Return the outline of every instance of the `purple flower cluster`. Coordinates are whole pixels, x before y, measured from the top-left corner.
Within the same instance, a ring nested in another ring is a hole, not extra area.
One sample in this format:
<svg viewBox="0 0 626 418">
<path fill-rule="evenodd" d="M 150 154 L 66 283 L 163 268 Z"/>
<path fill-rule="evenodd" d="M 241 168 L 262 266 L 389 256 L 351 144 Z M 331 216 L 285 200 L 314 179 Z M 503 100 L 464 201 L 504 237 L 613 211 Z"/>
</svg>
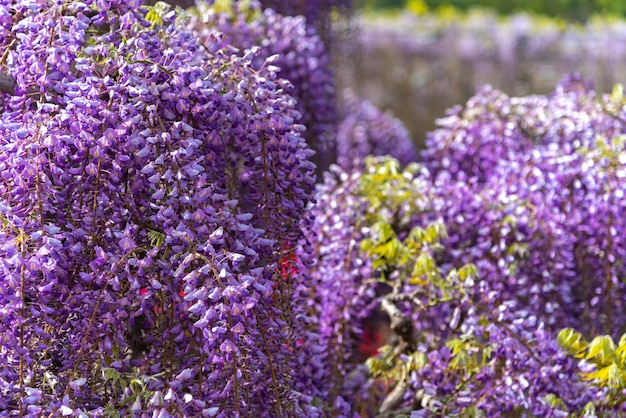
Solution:
<svg viewBox="0 0 626 418">
<path fill-rule="evenodd" d="M 221 45 L 238 48 L 242 51 L 255 47 L 260 48 L 252 63 L 255 68 L 260 68 L 269 57 L 274 57 L 273 65 L 277 67 L 279 77 L 290 81 L 282 87 L 290 95 L 296 99 L 296 109 L 302 114 L 298 121 L 308 129 L 302 134 L 311 148 L 318 152 L 313 161 L 321 168 L 328 167 L 334 160 L 336 113 L 334 80 L 325 46 L 314 27 L 309 25 L 302 16 L 283 16 L 271 9 L 263 9 L 257 1 L 250 2 L 234 2 L 224 10 L 222 5 L 207 5 L 199 7 L 199 16 L 193 19 L 190 26 L 198 35 L 201 43 L 214 42 L 213 34 L 217 32 L 221 34 Z"/>
<path fill-rule="evenodd" d="M 137 1 L 40 1 L 0 2 L 0 67 L 17 82 L 14 94 L 0 93 L 0 218 L 0 410 L 29 415 L 103 413 L 112 409 L 125 416 L 243 416 L 261 411 L 278 416 L 290 415 L 300 400 L 291 368 L 295 363 L 292 339 L 288 331 L 289 311 L 278 306 L 275 295 L 282 293 L 277 266 L 284 244 L 297 241 L 314 182 L 311 152 L 302 137 L 294 100 L 283 92 L 289 86 L 277 76 L 275 68 L 252 48 L 241 54 L 225 47 L 218 32 L 198 44 L 193 33 L 179 28 L 175 12 L 159 6 L 148 10 Z M 122 382 L 136 370 L 143 376 L 143 389 Z"/>
<path fill-rule="evenodd" d="M 531 316 L 526 318 L 518 314 L 510 315 L 505 305 L 501 305 L 496 314 L 503 322 L 499 324 L 464 326 L 462 337 L 466 344 L 471 341 L 471 348 L 464 352 L 456 353 L 448 346 L 426 349 L 420 347 L 428 356 L 424 367 L 411 373 L 409 380 L 412 395 L 422 392 L 422 399 L 428 399 L 424 408 L 419 409 L 418 417 L 446 416 L 467 412 L 472 408 L 482 411 L 487 416 L 505 416 L 519 414 L 530 414 L 537 417 L 551 416 L 566 417 L 572 412 L 581 411 L 587 403 L 604 399 L 604 391 L 588 385 L 577 376 L 581 369 L 577 361 L 560 350 L 552 333 L 548 332 Z M 463 372 L 460 365 L 470 364 L 475 368 L 471 373 Z M 472 322 L 471 313 L 466 322 Z M 554 403 L 550 402 L 550 398 L 559 400 Z"/>
<path fill-rule="evenodd" d="M 486 86 L 464 106 L 453 108 L 430 135 L 420 164 L 403 169 L 389 159 L 363 164 L 366 155 L 394 155 L 403 166 L 417 158 L 409 134 L 395 118 L 348 94 L 343 119 L 335 133 L 334 87 L 323 42 L 303 17 L 283 16 L 262 6 L 273 6 L 285 15 L 301 13 L 313 22 L 323 21 L 332 7 L 348 7 L 348 1 L 235 3 L 209 5 L 190 22 L 162 2 L 147 8 L 140 0 L 0 1 L 0 76 L 13 82 L 0 87 L 0 410 L 16 416 L 249 416 L 353 417 L 396 408 L 419 417 L 463 414 L 557 416 L 580 412 L 591 401 L 600 412 L 620 414 L 619 405 L 603 405 L 607 393 L 581 380 L 579 372 L 590 367 L 560 352 L 554 335 L 563 327 L 574 327 L 588 337 L 601 333 L 617 337 L 626 331 L 625 307 L 626 209 L 626 100 L 620 87 L 610 96 L 597 97 L 588 82 L 576 76 L 565 79 L 551 95 L 513 98 Z M 392 377 L 383 382 L 370 378 L 358 349 L 370 331 L 364 324 L 376 313 L 389 312 L 392 350 L 383 348 L 378 360 Z M 339 158 L 314 193 L 314 148 L 329 157 L 337 137 Z M 460 278 L 469 263 L 477 267 L 478 276 Z"/>
<path fill-rule="evenodd" d="M 589 336 L 601 332 L 617 336 L 626 331 L 626 322 L 614 313 L 623 310 L 622 294 L 626 289 L 618 278 L 626 273 L 618 261 L 626 254 L 626 243 L 618 232 L 623 230 L 624 187 L 621 181 L 626 160 L 620 136 L 624 130 L 623 110 L 609 96 L 597 98 L 584 80 L 571 76 L 552 95 L 511 98 L 490 89 L 484 90 L 471 100 L 464 109 L 458 109 L 440 122 L 441 127 L 430 136 L 428 149 L 424 154 L 425 164 L 433 173 L 435 185 L 442 193 L 441 211 L 450 234 L 449 244 L 455 249 L 443 263 L 476 262 L 491 291 L 497 292 L 504 299 L 514 299 L 538 314 L 554 330 L 558 327 L 572 326 Z"/>
<path fill-rule="evenodd" d="M 409 369 L 406 394 L 399 406 L 413 408 L 425 416 L 467 413 L 474 407 L 493 417 L 506 412 L 558 417 L 581 412 L 587 402 L 594 402 L 599 410 L 619 414 L 614 405 L 604 405 L 605 392 L 584 382 L 578 374 L 587 366 L 568 357 L 557 347 L 556 334 L 562 327 L 574 327 L 588 337 L 605 333 L 617 338 L 626 331 L 623 315 L 626 287 L 621 279 L 626 275 L 622 261 L 626 255 L 626 241 L 620 231 L 626 230 L 625 186 L 626 162 L 624 96 L 618 87 L 612 95 L 597 97 L 588 82 L 575 75 L 564 80 L 551 95 L 514 98 L 486 87 L 464 106 L 452 109 L 439 123 L 439 128 L 430 135 L 420 171 L 414 173 L 415 190 L 427 204 L 417 212 L 391 214 L 390 219 L 410 219 L 411 226 L 425 227 L 440 219 L 448 231 L 441 250 L 432 252 L 437 274 L 444 278 L 468 263 L 476 265 L 479 275 L 462 292 L 454 287 L 420 291 L 420 284 L 405 284 L 400 288 L 407 299 L 400 305 L 413 321 L 419 353 L 426 355 L 425 366 Z M 345 317 L 357 325 L 359 315 L 378 300 L 367 277 L 379 276 L 357 243 L 372 232 L 366 220 L 372 212 L 358 185 L 364 172 L 340 172 L 328 179 L 316 209 L 315 234 L 310 236 L 319 261 L 312 275 L 319 274 L 314 299 L 326 320 L 317 325 L 341 336 Z M 345 357 L 343 368 L 336 367 L 346 381 L 352 368 Z M 333 352 L 344 353 L 353 343 L 343 335 L 344 347 L 334 347 Z M 349 386 L 343 386 L 343 398 L 352 400 Z M 402 276 L 388 276 L 392 283 Z M 327 315 L 335 309 L 342 313 Z"/>
<path fill-rule="evenodd" d="M 619 261 L 626 253 L 626 243 L 618 232 L 624 230 L 624 185 L 619 179 L 625 175 L 626 153 L 623 140 L 624 122 L 621 95 L 597 97 L 587 81 L 573 75 L 564 80 L 551 95 L 512 98 L 489 88 L 483 89 L 463 107 L 454 108 L 430 136 L 423 163 L 431 172 L 438 201 L 434 205 L 446 225 L 449 237 L 445 242 L 446 249 L 437 259 L 444 272 L 470 261 L 477 266 L 480 276 L 472 296 L 476 309 L 469 308 L 462 331 L 478 340 L 489 340 L 494 353 L 489 362 L 475 378 L 477 382 L 462 386 L 469 392 L 449 399 L 446 407 L 459 410 L 472 405 L 490 414 L 508 410 L 527 411 L 536 416 L 546 416 L 560 409 L 548 404 L 545 398 L 554 394 L 562 402 L 562 411 L 579 412 L 589 400 L 602 404 L 603 392 L 581 383 L 578 366 L 557 349 L 555 335 L 561 328 L 572 326 L 591 337 L 599 332 L 619 336 L 626 330 L 626 324 L 621 316 L 626 288 L 620 279 L 626 272 Z M 460 380 L 451 386 L 443 379 L 433 391 L 439 395 L 459 391 Z M 414 381 L 419 387 L 430 380 L 417 373 Z M 495 321 L 486 328 L 479 320 Z M 440 316 L 445 322 L 450 320 L 450 314 Z M 431 330 L 447 326 L 431 324 Z"/>
<path fill-rule="evenodd" d="M 321 397 L 336 406 L 349 400 L 355 394 L 343 388 L 351 386 L 357 387 L 348 375 L 354 366 L 349 364 L 355 358 L 355 350 L 362 333 L 358 323 L 371 313 L 375 298 L 374 287 L 366 281 L 372 278 L 371 261 L 364 257 L 359 246 L 365 235 L 359 220 L 365 210 L 366 200 L 358 196 L 360 171 L 347 172 L 334 165 L 325 175 L 325 182 L 318 186 L 316 197 L 317 204 L 312 211 L 313 222 L 306 230 L 306 237 L 313 246 L 312 258 L 317 262 L 307 270 L 308 280 L 297 289 L 308 302 L 307 311 L 303 312 L 306 323 L 303 329 L 310 329 L 303 345 L 315 348 L 308 361 L 316 370 L 312 377 L 311 386 L 322 389 Z M 349 410 L 341 411 L 346 415 Z"/>
<path fill-rule="evenodd" d="M 342 109 L 343 118 L 337 128 L 337 162 L 341 167 L 348 168 L 360 165 L 367 156 L 381 156 L 388 155 L 398 160 L 402 165 L 406 165 L 417 160 L 417 152 L 410 136 L 404 125 L 389 112 L 383 113 L 370 102 L 359 98 L 352 91 L 346 91 L 343 98 Z"/>
</svg>

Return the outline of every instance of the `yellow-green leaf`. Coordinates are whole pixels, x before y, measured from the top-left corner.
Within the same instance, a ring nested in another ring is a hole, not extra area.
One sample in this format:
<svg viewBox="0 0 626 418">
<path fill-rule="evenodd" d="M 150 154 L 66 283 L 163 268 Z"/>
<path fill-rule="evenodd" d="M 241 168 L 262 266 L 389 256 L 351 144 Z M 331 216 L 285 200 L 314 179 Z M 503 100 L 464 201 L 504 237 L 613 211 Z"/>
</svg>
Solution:
<svg viewBox="0 0 626 418">
<path fill-rule="evenodd" d="M 608 386 L 612 388 L 623 389 L 626 379 L 626 372 L 615 363 L 607 367 L 609 368 L 608 373 Z"/>
<path fill-rule="evenodd" d="M 463 266 L 458 270 L 458 275 L 461 281 L 464 282 L 469 278 L 476 278 L 477 276 L 477 267 L 473 264 L 470 263 Z"/>
<path fill-rule="evenodd" d="M 610 96 L 610 100 L 615 103 L 620 104 L 624 101 L 624 91 L 622 83 L 618 83 L 614 85 L 612 92 Z"/>
<path fill-rule="evenodd" d="M 408 369 L 411 370 L 419 370 L 425 366 L 427 359 L 425 354 L 424 353 L 419 351 L 416 351 L 409 357 L 408 362 Z"/>
<path fill-rule="evenodd" d="M 560 348 L 566 351 L 571 355 L 575 355 L 579 353 L 584 350 L 586 345 L 581 334 L 571 328 L 565 328 L 559 332 L 557 338 L 557 342 Z"/>
<path fill-rule="evenodd" d="M 597 380 L 598 384 L 602 386 L 606 386 L 609 378 L 609 373 L 610 365 L 599 369 L 593 372 L 585 373 L 582 374 L 583 378 L 587 380 Z"/>
<path fill-rule="evenodd" d="M 546 405 L 547 405 L 552 408 L 557 409 L 564 410 L 568 411 L 564 403 L 557 395 L 553 394 L 547 394 L 543 399 Z"/>
<path fill-rule="evenodd" d="M 585 358 L 589 360 L 593 359 L 600 362 L 601 365 L 605 365 L 611 359 L 614 354 L 615 345 L 611 337 L 607 335 L 595 337 L 589 345 L 587 354 Z"/>
<path fill-rule="evenodd" d="M 582 416 L 585 417 L 589 416 L 590 417 L 597 417 L 596 408 L 593 402 L 588 402 L 585 406 L 582 413 Z"/>
<path fill-rule="evenodd" d="M 453 356 L 457 355 L 457 354 L 463 350 L 464 346 L 464 342 L 458 339 L 453 339 L 446 342 L 446 346 L 451 350 Z"/>
</svg>

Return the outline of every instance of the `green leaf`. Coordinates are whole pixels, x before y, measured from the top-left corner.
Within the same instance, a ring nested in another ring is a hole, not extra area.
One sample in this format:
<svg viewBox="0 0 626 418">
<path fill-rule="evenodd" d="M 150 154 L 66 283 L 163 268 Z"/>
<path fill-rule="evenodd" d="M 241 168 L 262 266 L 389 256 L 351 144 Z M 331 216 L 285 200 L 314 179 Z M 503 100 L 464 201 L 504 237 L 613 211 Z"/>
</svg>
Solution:
<svg viewBox="0 0 626 418">
<path fill-rule="evenodd" d="M 380 221 L 375 223 L 372 227 L 372 231 L 374 235 L 375 235 L 379 242 L 386 242 L 391 239 L 395 237 L 395 233 L 391 225 L 383 221 Z"/>
<path fill-rule="evenodd" d="M 609 366 L 608 377 L 608 386 L 612 388 L 619 389 L 623 389 L 625 385 L 626 379 L 626 372 L 615 363 Z"/>
<path fill-rule="evenodd" d="M 121 375 L 118 371 L 112 368 L 105 368 L 102 370 L 105 381 L 111 381 L 115 383 L 120 380 Z"/>
<path fill-rule="evenodd" d="M 571 328 L 565 328 L 559 332 L 557 338 L 557 342 L 560 348 L 566 351 L 571 355 L 579 355 L 586 348 L 586 344 L 583 339 L 582 334 L 578 333 L 578 332 Z"/>
<path fill-rule="evenodd" d="M 453 340 L 449 340 L 446 342 L 446 346 L 451 350 L 453 356 L 457 355 L 459 353 L 464 350 L 465 346 L 464 342 L 462 340 L 458 339 L 451 339 Z"/>
<path fill-rule="evenodd" d="M 626 364 L 626 334 L 624 334 L 620 339 L 619 344 L 615 350 L 615 353 L 619 358 L 622 363 L 622 364 Z"/>
<path fill-rule="evenodd" d="M 389 260 L 394 260 L 400 250 L 401 246 L 400 241 L 396 238 L 391 238 L 388 242 L 384 244 L 380 247 L 381 249 L 380 254 Z"/>
<path fill-rule="evenodd" d="M 172 6 L 167 3 L 162 1 L 158 1 L 154 6 L 149 7 L 148 11 L 146 14 L 146 20 L 152 24 L 152 27 L 159 26 L 163 24 L 163 19 L 165 15 Z"/>
<path fill-rule="evenodd" d="M 212 7 L 215 13 L 228 13 L 232 14 L 233 12 L 233 4 L 232 0 L 215 0 L 213 3 Z"/>
<path fill-rule="evenodd" d="M 491 347 L 488 346 L 484 348 L 482 352 L 482 364 L 486 364 L 490 359 L 491 357 L 492 351 Z"/>
<path fill-rule="evenodd" d="M 594 338 L 588 347 L 588 352 L 585 358 L 588 360 L 592 360 L 598 361 L 601 365 L 605 365 L 612 359 L 614 355 L 615 345 L 611 337 L 607 335 L 603 336 L 599 336 Z"/>
<path fill-rule="evenodd" d="M 418 278 L 424 275 L 430 278 L 434 269 L 434 260 L 430 254 L 424 252 L 419 255 L 416 261 L 411 277 Z"/>
<path fill-rule="evenodd" d="M 453 370 L 457 369 L 461 369 L 462 370 L 468 368 L 469 361 L 467 353 L 465 351 L 461 351 L 450 360 L 449 367 L 453 369 Z"/>
<path fill-rule="evenodd" d="M 426 286 L 428 283 L 429 282 L 425 280 L 419 276 L 415 276 L 417 277 L 410 277 L 408 281 L 409 283 L 409 284 L 421 286 Z"/>
<path fill-rule="evenodd" d="M 409 357 L 408 361 L 408 367 L 409 371 L 413 371 L 414 370 L 416 371 L 422 369 L 425 365 L 427 361 L 427 358 L 424 352 L 416 351 Z"/>
<path fill-rule="evenodd" d="M 583 378 L 587 380 L 596 380 L 600 386 L 607 386 L 609 378 L 609 371 L 610 365 L 599 369 L 593 372 L 585 373 L 582 374 Z"/>
<path fill-rule="evenodd" d="M 144 391 L 145 387 L 144 382 L 137 378 L 135 378 L 130 381 L 130 387 L 134 394 L 135 393 L 140 393 Z M 134 388 L 136 387 L 137 389 Z"/>
<path fill-rule="evenodd" d="M 410 232 L 409 235 L 408 240 L 416 244 L 420 244 L 420 247 L 425 241 L 425 231 L 423 228 L 419 227 L 413 227 Z"/>
<path fill-rule="evenodd" d="M 588 402 L 585 406 L 582 413 L 582 416 L 596 417 L 597 416 L 595 404 L 594 406 L 593 402 Z"/>
<path fill-rule="evenodd" d="M 568 411 L 568 410 L 564 403 L 557 395 L 553 394 L 547 394 L 543 399 L 544 403 L 548 406 L 552 408 L 561 410 Z"/>
<path fill-rule="evenodd" d="M 463 266 L 458 270 L 458 276 L 462 282 L 464 282 L 469 278 L 475 278 L 478 276 L 478 272 L 477 268 L 474 264 L 470 263 Z"/>
<path fill-rule="evenodd" d="M 438 239 L 438 233 L 437 229 L 435 225 L 429 225 L 425 230 L 425 241 L 430 244 L 435 243 Z"/>
<path fill-rule="evenodd" d="M 622 83 L 618 83 L 614 85 L 610 98 L 611 101 L 620 105 L 623 103 L 624 99 L 624 91 Z"/>
<path fill-rule="evenodd" d="M 148 238 L 150 242 L 153 247 L 160 247 L 163 243 L 165 239 L 165 235 L 163 233 L 156 231 L 148 229 L 147 232 Z"/>
<path fill-rule="evenodd" d="M 361 249 L 366 252 L 370 252 L 369 251 L 374 245 L 373 240 L 370 238 L 365 238 L 361 243 Z"/>
</svg>

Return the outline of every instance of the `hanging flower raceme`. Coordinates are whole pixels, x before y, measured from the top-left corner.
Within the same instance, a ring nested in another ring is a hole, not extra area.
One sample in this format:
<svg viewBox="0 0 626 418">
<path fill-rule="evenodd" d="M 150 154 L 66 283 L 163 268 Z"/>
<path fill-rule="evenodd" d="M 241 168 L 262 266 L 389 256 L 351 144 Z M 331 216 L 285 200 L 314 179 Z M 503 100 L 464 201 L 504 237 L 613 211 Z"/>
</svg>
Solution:
<svg viewBox="0 0 626 418">
<path fill-rule="evenodd" d="M 334 158 L 336 119 L 337 115 L 333 74 L 326 49 L 315 28 L 307 25 L 303 16 L 284 16 L 269 8 L 264 10 L 257 1 L 248 2 L 226 1 L 213 4 L 199 4 L 198 15 L 192 19 L 189 26 L 196 31 L 201 42 L 214 42 L 212 33 L 217 32 L 222 34 L 222 45 L 236 47 L 243 51 L 256 46 L 260 48 L 253 61 L 255 68 L 260 67 L 268 58 L 272 57 L 272 63 L 277 67 L 279 76 L 290 82 L 282 86 L 285 91 L 296 99 L 296 108 L 300 113 L 300 117 L 296 120 L 307 128 L 302 134 L 311 148 L 318 152 L 313 158 L 320 168 L 319 172 L 328 167 Z"/>
<path fill-rule="evenodd" d="M 148 9 L 136 1 L 86 2 L 3 2 L 0 8 L 2 73 L 15 79 L 15 92 L 1 94 L 0 137 L 1 242 L 0 303 L 3 320 L 0 326 L 0 409 L 26 415 L 87 413 L 156 414 L 160 416 L 236 416 L 264 410 L 277 416 L 287 415 L 298 398 L 291 370 L 287 316 L 273 301 L 273 288 L 281 273 L 277 264 L 283 242 L 295 242 L 314 183 L 311 153 L 301 136 L 293 101 L 270 63 L 259 62 L 254 48 L 241 55 L 226 47 L 217 32 L 199 46 L 193 34 L 178 27 L 176 13 L 160 4 Z"/>
</svg>

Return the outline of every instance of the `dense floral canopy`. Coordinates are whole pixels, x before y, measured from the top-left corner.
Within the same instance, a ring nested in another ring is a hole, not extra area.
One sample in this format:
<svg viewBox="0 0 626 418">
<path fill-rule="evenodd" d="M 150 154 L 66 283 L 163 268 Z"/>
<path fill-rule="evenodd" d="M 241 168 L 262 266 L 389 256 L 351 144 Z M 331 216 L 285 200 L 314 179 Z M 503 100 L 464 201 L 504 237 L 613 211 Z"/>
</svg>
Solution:
<svg viewBox="0 0 626 418">
<path fill-rule="evenodd" d="M 580 76 L 567 77 L 550 95 L 514 98 L 487 86 L 466 104 L 451 109 L 429 136 L 426 149 L 419 156 L 401 122 L 351 94 L 338 106 L 325 44 L 316 31 L 332 10 L 349 6 L 348 2 L 270 2 L 218 2 L 185 11 L 160 3 L 148 7 L 137 0 L 23 0 L 0 0 L 0 410 L 16 416 L 269 416 L 282 417 L 457 416 L 623 414 L 626 383 L 626 337 L 614 342 L 624 332 L 625 268 L 625 99 L 619 86 L 612 95 L 600 96 Z"/>
</svg>

